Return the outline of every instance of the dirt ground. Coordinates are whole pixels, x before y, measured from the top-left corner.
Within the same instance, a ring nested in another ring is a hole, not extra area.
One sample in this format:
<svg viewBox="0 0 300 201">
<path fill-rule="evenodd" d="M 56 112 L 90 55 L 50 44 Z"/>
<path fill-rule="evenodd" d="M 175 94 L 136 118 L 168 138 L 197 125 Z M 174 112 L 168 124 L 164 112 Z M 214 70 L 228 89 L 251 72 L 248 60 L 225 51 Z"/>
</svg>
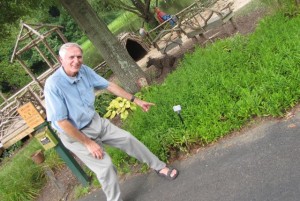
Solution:
<svg viewBox="0 0 300 201">
<path fill-rule="evenodd" d="M 54 177 L 51 178 L 53 179 L 49 179 L 45 186 L 42 190 L 36 201 L 57 201 L 61 200 L 68 201 L 74 200 L 74 188 L 80 184 L 76 178 L 69 169 L 68 167 L 64 167 L 54 173 Z M 239 30 L 234 30 L 231 24 L 227 23 L 224 27 L 224 29 L 215 30 L 207 35 L 208 37 L 215 34 L 216 32 L 220 33 L 212 39 L 214 40 L 222 38 L 229 37 L 237 33 L 244 35 L 253 32 L 259 20 L 265 13 L 265 10 L 258 10 L 252 11 L 246 14 L 241 14 L 233 18 Z M 203 45 L 203 41 L 200 40 L 196 41 L 191 40 L 186 40 L 181 48 L 176 48 L 170 53 L 175 57 L 177 61 L 182 57 L 185 52 L 189 51 L 193 51 L 195 45 Z M 177 62 L 175 62 L 171 68 L 167 68 L 162 70 L 158 77 L 156 77 L 153 81 L 158 83 L 162 82 L 168 73 L 176 67 Z M 235 10 L 243 6 L 251 0 L 235 0 L 234 2 Z M 158 56 L 159 53 L 153 49 L 146 57 L 141 59 L 145 61 L 139 61 L 138 64 L 147 61 L 149 56 L 153 57 Z"/>
</svg>

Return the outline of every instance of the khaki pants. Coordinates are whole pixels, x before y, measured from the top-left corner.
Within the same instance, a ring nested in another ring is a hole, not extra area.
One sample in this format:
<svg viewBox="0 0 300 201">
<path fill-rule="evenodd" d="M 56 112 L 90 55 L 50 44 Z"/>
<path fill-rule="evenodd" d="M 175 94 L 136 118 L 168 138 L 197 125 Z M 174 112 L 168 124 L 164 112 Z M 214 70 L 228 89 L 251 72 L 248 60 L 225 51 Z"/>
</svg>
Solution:
<svg viewBox="0 0 300 201">
<path fill-rule="evenodd" d="M 96 142 L 103 148 L 103 143 L 120 149 L 126 152 L 126 153 L 142 162 L 146 163 L 150 167 L 155 170 L 159 170 L 165 167 L 167 165 L 158 159 L 146 146 L 129 133 L 119 128 L 112 124 L 109 120 L 101 118 L 98 114 L 95 114 L 91 123 L 86 127 L 81 130 L 81 131 Z M 122 201 L 119 183 L 117 175 L 116 170 L 109 155 L 104 151 L 104 155 L 103 159 L 97 159 L 92 156 L 84 145 L 76 141 L 71 138 L 65 133 L 61 133 L 60 136 L 62 142 L 65 146 L 68 149 L 72 152 L 96 174 L 98 179 L 107 198 L 107 201 Z"/>
</svg>

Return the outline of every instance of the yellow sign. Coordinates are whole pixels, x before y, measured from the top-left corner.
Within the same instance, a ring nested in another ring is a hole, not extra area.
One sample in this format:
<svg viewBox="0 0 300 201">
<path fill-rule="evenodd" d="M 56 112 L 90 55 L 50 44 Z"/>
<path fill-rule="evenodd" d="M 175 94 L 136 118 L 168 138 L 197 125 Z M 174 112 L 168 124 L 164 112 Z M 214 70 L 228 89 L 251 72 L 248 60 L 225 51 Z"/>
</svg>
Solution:
<svg viewBox="0 0 300 201">
<path fill-rule="evenodd" d="M 33 129 L 45 122 L 44 118 L 41 115 L 35 107 L 30 101 L 22 106 L 17 110 L 20 115 L 24 120 L 29 127 Z"/>
</svg>

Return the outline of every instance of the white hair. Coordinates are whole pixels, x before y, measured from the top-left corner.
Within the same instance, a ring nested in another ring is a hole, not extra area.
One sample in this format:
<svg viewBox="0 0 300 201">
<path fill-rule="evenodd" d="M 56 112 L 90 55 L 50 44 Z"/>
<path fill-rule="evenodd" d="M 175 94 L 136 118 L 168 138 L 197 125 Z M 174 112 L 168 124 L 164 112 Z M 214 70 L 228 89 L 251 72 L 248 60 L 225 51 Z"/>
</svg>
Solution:
<svg viewBox="0 0 300 201">
<path fill-rule="evenodd" d="M 75 47 L 79 48 L 82 53 L 83 51 L 81 47 L 81 46 L 76 43 L 69 42 L 64 44 L 60 47 L 59 52 L 59 56 L 62 57 L 65 55 L 67 49 L 71 47 Z"/>
</svg>

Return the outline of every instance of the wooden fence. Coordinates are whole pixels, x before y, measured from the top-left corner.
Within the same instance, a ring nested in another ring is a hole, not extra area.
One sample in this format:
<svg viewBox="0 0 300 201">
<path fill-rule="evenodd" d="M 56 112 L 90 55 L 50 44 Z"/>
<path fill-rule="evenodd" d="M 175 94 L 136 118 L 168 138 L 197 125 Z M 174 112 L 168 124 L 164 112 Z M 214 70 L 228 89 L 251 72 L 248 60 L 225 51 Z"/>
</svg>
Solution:
<svg viewBox="0 0 300 201">
<path fill-rule="evenodd" d="M 212 8 L 211 6 L 202 4 L 200 0 L 195 2 L 186 8 L 177 13 L 171 18 L 163 22 L 163 23 L 151 30 L 145 35 L 155 48 L 162 53 L 165 54 L 170 50 L 177 46 L 181 46 L 183 42 L 182 37 L 183 35 L 189 38 L 196 39 L 197 36 L 205 38 L 205 33 L 215 28 L 222 26 L 227 22 L 230 21 L 236 30 L 236 26 L 232 19 L 233 15 L 232 2 L 225 5 L 220 8 Z M 169 22 L 176 20 L 176 25 L 174 26 Z"/>
</svg>

